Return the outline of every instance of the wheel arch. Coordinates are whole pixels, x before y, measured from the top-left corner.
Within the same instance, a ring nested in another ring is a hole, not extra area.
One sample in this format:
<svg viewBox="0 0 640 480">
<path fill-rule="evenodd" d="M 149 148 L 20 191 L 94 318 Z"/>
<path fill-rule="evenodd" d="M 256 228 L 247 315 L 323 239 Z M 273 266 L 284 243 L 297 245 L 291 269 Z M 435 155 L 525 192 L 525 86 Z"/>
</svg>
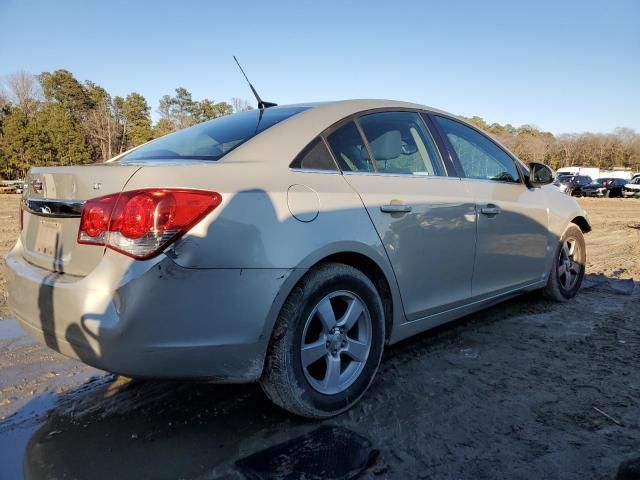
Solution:
<svg viewBox="0 0 640 480">
<path fill-rule="evenodd" d="M 376 288 L 382 300 L 385 318 L 385 339 L 389 339 L 393 328 L 394 308 L 394 302 L 391 288 L 388 280 L 384 272 L 376 262 L 368 256 L 358 252 L 348 251 L 333 253 L 316 262 L 312 268 L 321 264 L 328 263 L 339 263 L 348 265 L 357 269 L 363 273 L 369 278 Z"/>
<path fill-rule="evenodd" d="M 269 314 L 266 320 L 261 338 L 262 349 L 261 360 L 265 358 L 276 322 L 284 303 L 295 287 L 310 270 L 323 263 L 333 262 L 346 264 L 357 268 L 370 278 L 378 290 L 382 298 L 385 315 L 385 337 L 388 342 L 395 325 L 401 322 L 404 317 L 404 312 L 395 276 L 382 246 L 377 247 L 355 242 L 340 242 L 334 245 L 329 245 L 311 254 L 300 263 L 299 267 L 292 269 L 282 285 L 272 304 Z"/>
<path fill-rule="evenodd" d="M 592 229 L 591 225 L 585 217 L 580 215 L 573 218 L 570 223 L 576 224 L 579 227 L 583 233 L 587 233 L 591 231 Z"/>
</svg>

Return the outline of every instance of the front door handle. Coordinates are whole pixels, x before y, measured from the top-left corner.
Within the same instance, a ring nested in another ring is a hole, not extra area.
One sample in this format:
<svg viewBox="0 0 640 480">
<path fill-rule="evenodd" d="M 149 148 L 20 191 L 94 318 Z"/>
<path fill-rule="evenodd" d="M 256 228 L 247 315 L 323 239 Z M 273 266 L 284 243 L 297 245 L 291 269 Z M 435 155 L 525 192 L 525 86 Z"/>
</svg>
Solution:
<svg viewBox="0 0 640 480">
<path fill-rule="evenodd" d="M 491 204 L 490 204 L 481 208 L 480 212 L 484 215 L 490 216 L 494 216 L 500 213 L 500 208 L 495 205 Z"/>
<path fill-rule="evenodd" d="M 380 207 L 380 211 L 387 213 L 408 213 L 412 210 L 411 206 L 402 204 L 387 204 L 389 205 L 384 205 Z"/>
</svg>

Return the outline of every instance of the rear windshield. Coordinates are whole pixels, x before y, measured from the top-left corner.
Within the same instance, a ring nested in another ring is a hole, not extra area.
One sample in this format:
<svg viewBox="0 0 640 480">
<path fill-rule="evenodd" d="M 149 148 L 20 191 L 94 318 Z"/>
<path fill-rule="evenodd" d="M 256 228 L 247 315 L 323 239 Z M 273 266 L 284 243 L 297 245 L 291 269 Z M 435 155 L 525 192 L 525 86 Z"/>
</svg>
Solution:
<svg viewBox="0 0 640 480">
<path fill-rule="evenodd" d="M 294 115 L 307 109 L 309 107 L 272 107 L 264 110 L 251 110 L 217 118 L 168 135 L 151 142 L 122 157 L 119 161 L 152 160 L 172 159 L 218 160 L 231 150 L 268 128 Z"/>
</svg>

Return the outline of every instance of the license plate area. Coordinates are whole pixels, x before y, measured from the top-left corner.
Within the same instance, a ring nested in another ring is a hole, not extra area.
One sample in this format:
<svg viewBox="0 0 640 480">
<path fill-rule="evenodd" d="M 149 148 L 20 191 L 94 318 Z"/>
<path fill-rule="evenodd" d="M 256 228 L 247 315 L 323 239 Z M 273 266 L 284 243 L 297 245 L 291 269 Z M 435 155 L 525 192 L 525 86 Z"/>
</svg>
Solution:
<svg viewBox="0 0 640 480">
<path fill-rule="evenodd" d="M 58 261 L 62 260 L 62 226 L 60 222 L 44 219 L 38 219 L 39 223 L 37 236 L 35 240 L 34 248 L 35 252 L 41 255 L 57 259 Z"/>
</svg>

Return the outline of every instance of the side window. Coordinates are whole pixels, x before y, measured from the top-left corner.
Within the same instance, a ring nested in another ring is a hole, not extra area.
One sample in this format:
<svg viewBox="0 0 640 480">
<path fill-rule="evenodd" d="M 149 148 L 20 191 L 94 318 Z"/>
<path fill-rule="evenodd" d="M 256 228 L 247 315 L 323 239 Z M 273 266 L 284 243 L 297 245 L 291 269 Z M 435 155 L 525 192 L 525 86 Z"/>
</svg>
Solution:
<svg viewBox="0 0 640 480">
<path fill-rule="evenodd" d="M 435 116 L 436 121 L 443 130 L 457 155 L 466 178 L 483 179 L 503 182 L 520 183 L 520 178 L 513 159 L 497 145 L 485 136 L 459 122 L 443 117 Z"/>
<path fill-rule="evenodd" d="M 337 170 L 336 166 L 323 140 L 319 136 L 303 149 L 303 150 L 293 161 L 290 166 L 291 168 L 302 169 L 325 170 Z"/>
<path fill-rule="evenodd" d="M 327 138 L 328 143 L 342 171 L 360 171 L 371 172 L 371 165 L 367 149 L 365 147 L 361 136 L 354 122 L 351 121 L 330 134 Z"/>
<path fill-rule="evenodd" d="M 376 163 L 377 171 L 381 173 L 433 176 L 445 176 L 444 167 L 433 140 L 418 113 L 403 111 L 401 112 L 383 112 L 364 115 L 358 120 L 368 142 Z"/>
</svg>

